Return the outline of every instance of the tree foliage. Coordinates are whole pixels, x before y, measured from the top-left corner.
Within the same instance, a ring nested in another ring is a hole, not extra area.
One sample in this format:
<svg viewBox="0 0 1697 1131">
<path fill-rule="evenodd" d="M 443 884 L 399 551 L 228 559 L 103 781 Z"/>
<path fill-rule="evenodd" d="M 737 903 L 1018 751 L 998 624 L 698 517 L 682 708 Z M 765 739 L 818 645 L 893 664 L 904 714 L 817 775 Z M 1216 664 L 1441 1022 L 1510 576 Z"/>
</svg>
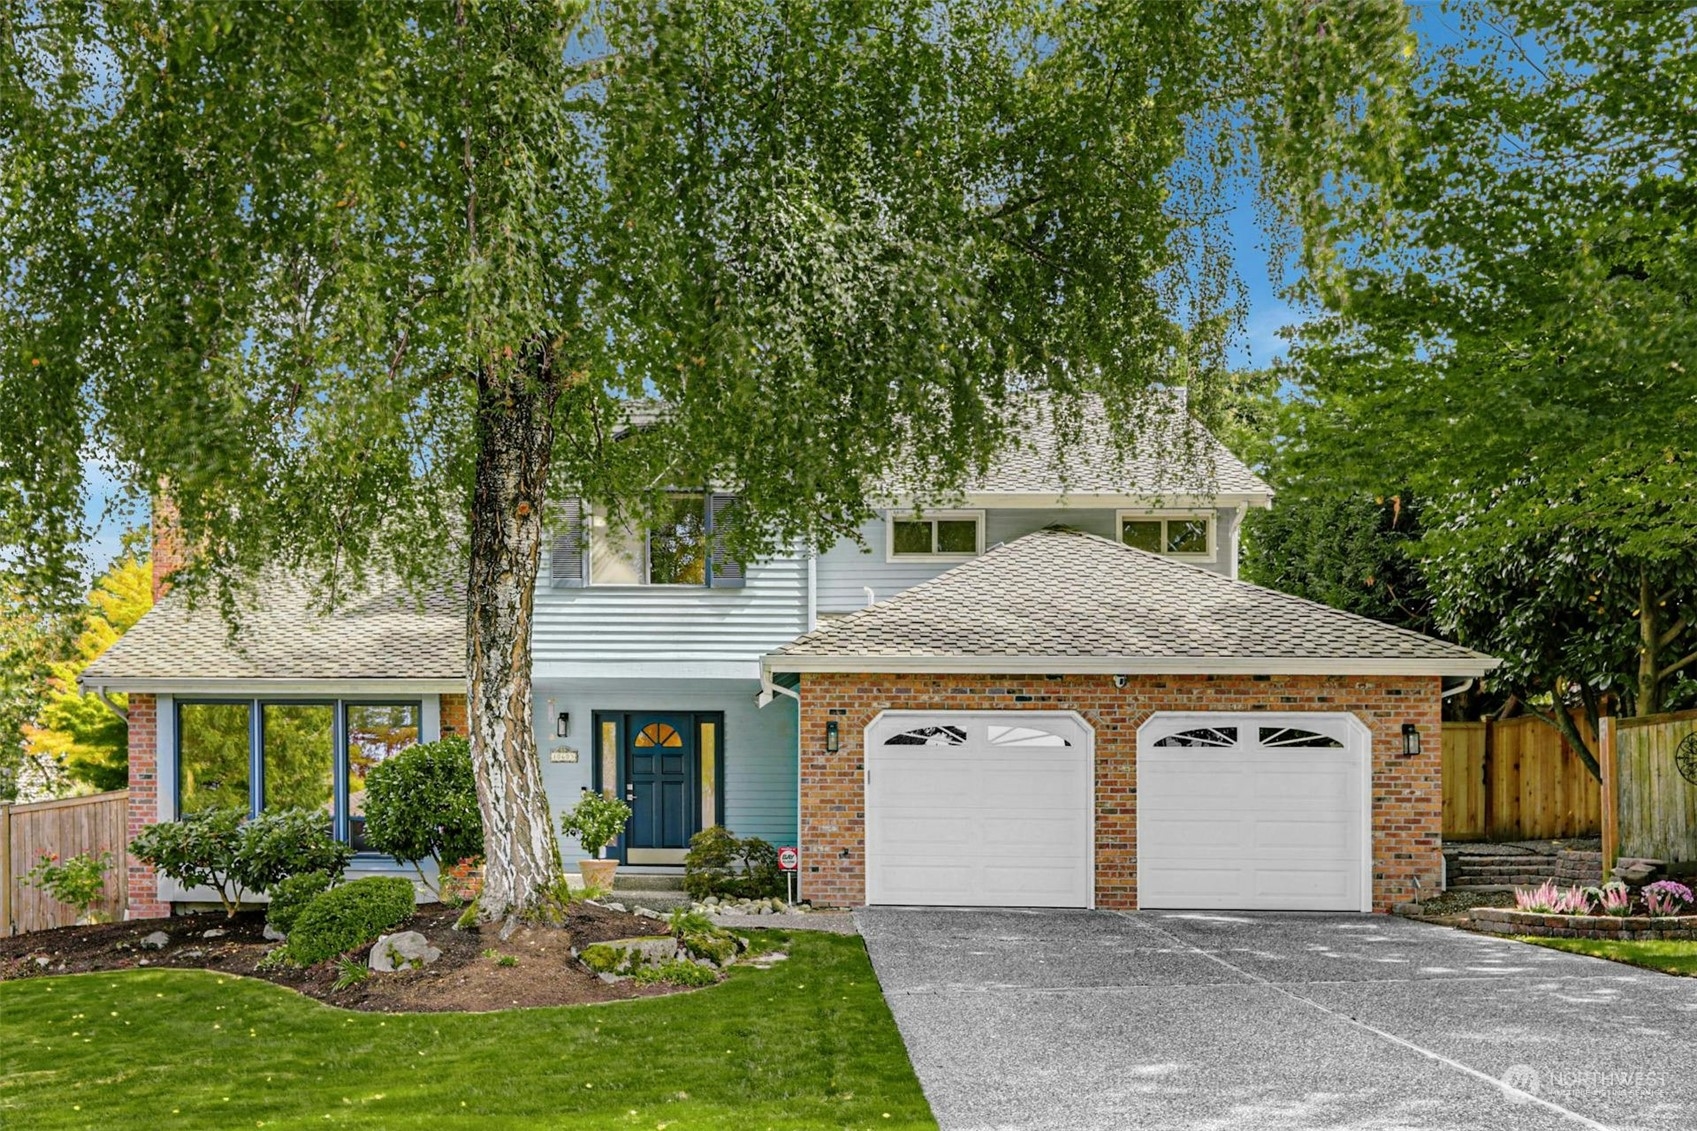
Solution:
<svg viewBox="0 0 1697 1131">
<path fill-rule="evenodd" d="M 1500 679 L 1520 694 L 1571 707 L 1611 692 L 1626 710 L 1655 711 L 1697 659 L 1697 518 L 1690 503 L 1697 491 L 1697 193 L 1693 190 L 1696 15 L 1675 5 L 1570 5 L 1546 0 L 1457 6 L 1462 38 L 1425 59 L 1411 104 L 1407 174 L 1367 194 L 1378 206 L 1356 221 L 1328 316 L 1305 328 L 1297 371 L 1316 403 L 1306 417 L 1304 473 L 1370 495 L 1410 488 L 1428 503 L 1425 551 L 1433 554 L 1443 622 L 1469 643 L 1509 659 Z"/>
<path fill-rule="evenodd" d="M 63 767 L 70 778 L 98 790 L 121 789 L 128 783 L 128 724 L 94 694 L 82 694 L 76 677 L 140 619 L 152 606 L 151 567 L 147 558 L 138 554 L 133 538 L 124 551 L 94 583 L 78 621 L 80 629 L 63 656 L 50 663 L 44 699 L 33 721 L 25 727 L 27 753 L 39 759 L 50 759 Z M 111 696 L 121 710 L 127 703 L 122 694 Z"/>
<path fill-rule="evenodd" d="M 1019 0 L 467 3 L 185 5 L 161 0 L 41 0 L 0 18 L 0 258 L 0 540 L 34 589 L 64 588 L 78 533 L 84 450 L 107 454 L 136 494 L 168 484 L 194 561 L 178 582 L 235 617 L 255 574 L 273 564 L 310 573 L 328 598 L 383 571 L 426 587 L 457 574 L 468 595 L 468 716 L 487 839 L 486 916 L 532 901 L 559 865 L 530 725 L 529 615 L 547 498 L 578 494 L 639 514 L 659 507 L 665 487 L 714 483 L 742 499 L 724 540 L 742 558 L 799 539 L 821 544 L 856 530 L 880 488 L 900 475 L 937 497 L 982 465 L 1005 436 L 1008 403 L 1025 383 L 1099 397 L 1115 419 L 1133 419 L 1151 382 L 1184 378 L 1206 412 L 1232 299 L 1220 206 L 1231 170 L 1258 154 L 1270 200 L 1304 221 L 1310 262 L 1324 264 L 1337 222 L 1336 194 L 1394 174 L 1408 39 L 1401 5 L 1378 0 L 1245 4 L 1072 5 Z M 641 430 L 624 428 L 633 397 L 668 406 Z"/>
</svg>

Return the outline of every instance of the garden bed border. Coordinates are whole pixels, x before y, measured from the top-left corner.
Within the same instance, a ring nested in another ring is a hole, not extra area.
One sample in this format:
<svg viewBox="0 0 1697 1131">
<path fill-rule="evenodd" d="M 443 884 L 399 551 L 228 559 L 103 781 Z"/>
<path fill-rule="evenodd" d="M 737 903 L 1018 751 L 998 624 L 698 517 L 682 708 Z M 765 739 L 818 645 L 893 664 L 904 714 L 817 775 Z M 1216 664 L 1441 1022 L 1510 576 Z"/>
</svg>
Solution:
<svg viewBox="0 0 1697 1131">
<path fill-rule="evenodd" d="M 1669 916 L 1662 917 L 1548 914 L 1507 908 L 1478 907 L 1470 911 L 1470 925 L 1476 930 L 1493 935 L 1562 938 L 1587 938 L 1629 941 L 1669 940 L 1676 941 L 1697 941 L 1697 915 Z"/>
</svg>

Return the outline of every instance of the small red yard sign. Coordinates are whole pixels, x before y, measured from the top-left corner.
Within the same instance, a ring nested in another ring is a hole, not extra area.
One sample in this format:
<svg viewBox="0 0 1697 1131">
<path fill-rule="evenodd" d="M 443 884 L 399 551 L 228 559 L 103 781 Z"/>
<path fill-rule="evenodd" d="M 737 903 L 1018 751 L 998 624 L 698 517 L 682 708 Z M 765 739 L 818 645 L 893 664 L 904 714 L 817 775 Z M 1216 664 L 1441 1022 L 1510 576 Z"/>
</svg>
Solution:
<svg viewBox="0 0 1697 1131">
<path fill-rule="evenodd" d="M 778 865 L 782 871 L 791 872 L 797 871 L 799 866 L 799 853 L 797 848 L 793 846 L 785 846 L 778 849 Z"/>
</svg>

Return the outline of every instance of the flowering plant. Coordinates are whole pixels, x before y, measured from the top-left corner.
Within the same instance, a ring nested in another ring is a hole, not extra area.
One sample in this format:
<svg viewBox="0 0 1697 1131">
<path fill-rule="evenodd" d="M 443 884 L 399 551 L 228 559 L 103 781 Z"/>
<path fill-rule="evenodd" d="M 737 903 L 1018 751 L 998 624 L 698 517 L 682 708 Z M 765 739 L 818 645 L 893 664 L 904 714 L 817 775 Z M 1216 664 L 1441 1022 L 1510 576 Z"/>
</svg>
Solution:
<svg viewBox="0 0 1697 1131">
<path fill-rule="evenodd" d="M 75 906 L 79 919 L 99 919 L 93 908 L 106 899 L 106 876 L 113 859 L 111 852 L 103 851 L 97 855 L 88 853 L 77 854 L 60 863 L 58 853 L 44 853 L 35 867 L 23 877 L 27 884 L 46 893 L 59 902 Z"/>
<path fill-rule="evenodd" d="M 1601 889 L 1595 888 L 1587 889 L 1587 893 L 1603 915 L 1622 917 L 1630 915 L 1632 906 L 1632 896 L 1630 888 L 1625 884 L 1617 880 L 1605 884 Z"/>
<path fill-rule="evenodd" d="M 1693 894 L 1690 888 L 1683 884 L 1669 880 L 1664 880 L 1646 886 L 1641 892 L 1647 913 L 1652 916 L 1670 916 L 1678 914 L 1681 908 L 1694 902 Z"/>
<path fill-rule="evenodd" d="M 1551 879 L 1535 889 L 1517 888 L 1515 892 L 1516 905 L 1519 910 L 1549 914 L 1586 914 L 1590 909 L 1591 897 L 1584 888 L 1576 887 L 1561 888 Z"/>
</svg>

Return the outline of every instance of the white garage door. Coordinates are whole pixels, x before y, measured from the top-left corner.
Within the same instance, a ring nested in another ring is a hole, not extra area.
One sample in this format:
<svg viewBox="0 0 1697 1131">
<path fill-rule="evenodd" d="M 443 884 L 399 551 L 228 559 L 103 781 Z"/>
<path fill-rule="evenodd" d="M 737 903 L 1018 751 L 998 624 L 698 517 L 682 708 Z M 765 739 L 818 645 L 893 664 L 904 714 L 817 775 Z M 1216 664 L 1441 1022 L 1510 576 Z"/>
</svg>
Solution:
<svg viewBox="0 0 1697 1131">
<path fill-rule="evenodd" d="M 1347 714 L 1244 713 L 1155 714 L 1139 731 L 1137 780 L 1138 876 L 1139 905 L 1145 908 L 1370 911 L 1368 732 L 1360 722 Z"/>
<path fill-rule="evenodd" d="M 885 712 L 866 731 L 867 902 L 898 905 L 1090 907 L 1093 895 L 1092 842 L 1093 770 L 1090 729 L 1075 715 L 1043 712 Z"/>
</svg>

